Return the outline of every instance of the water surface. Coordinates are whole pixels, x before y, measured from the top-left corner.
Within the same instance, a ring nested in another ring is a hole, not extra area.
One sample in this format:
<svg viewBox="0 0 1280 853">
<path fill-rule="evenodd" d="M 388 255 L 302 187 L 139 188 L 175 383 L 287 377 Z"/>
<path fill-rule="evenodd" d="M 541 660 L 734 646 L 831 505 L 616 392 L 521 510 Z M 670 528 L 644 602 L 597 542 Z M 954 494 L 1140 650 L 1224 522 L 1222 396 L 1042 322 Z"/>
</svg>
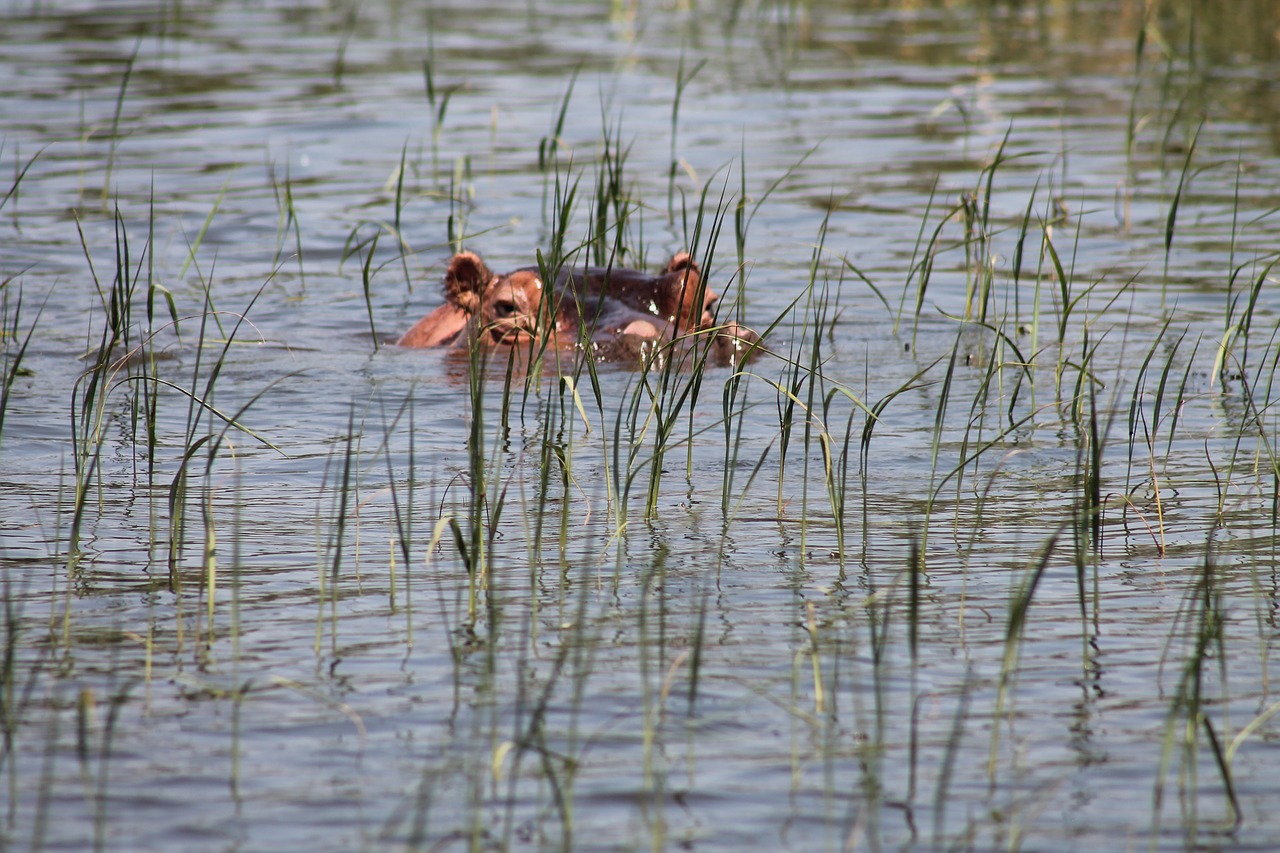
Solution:
<svg viewBox="0 0 1280 853">
<path fill-rule="evenodd" d="M 1271 680 L 1277 634 L 1275 353 L 1278 154 L 1276 11 L 1268 3 L 1008 2 L 732 3 L 207 3 L 6 3 L 0 21 L 0 187 L 0 312 L 7 393 L 0 442 L 0 561 L 4 568 L 3 843 L 19 849 L 1077 849 L 1273 849 L 1280 843 Z M 623 153 L 625 263 L 653 267 L 692 245 L 742 321 L 769 333 L 770 351 L 746 367 L 665 374 L 620 364 L 504 384 L 501 367 L 473 386 L 463 356 L 387 345 L 442 298 L 436 285 L 457 240 L 503 270 L 525 265 L 555 242 L 557 188 L 579 183 L 566 243 L 589 256 L 599 175 Z M 121 279 L 133 293 L 115 354 L 142 347 L 133 361 L 94 372 Z M 654 423 L 696 384 L 665 440 Z"/>
</svg>

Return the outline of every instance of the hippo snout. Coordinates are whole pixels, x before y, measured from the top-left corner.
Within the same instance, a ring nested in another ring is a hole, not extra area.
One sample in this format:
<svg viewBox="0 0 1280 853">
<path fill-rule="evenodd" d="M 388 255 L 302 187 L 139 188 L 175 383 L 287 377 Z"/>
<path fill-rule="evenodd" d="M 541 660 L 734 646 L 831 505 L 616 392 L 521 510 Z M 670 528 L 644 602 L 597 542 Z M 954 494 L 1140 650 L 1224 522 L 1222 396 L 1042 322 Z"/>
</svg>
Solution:
<svg viewBox="0 0 1280 853">
<path fill-rule="evenodd" d="M 740 364 L 750 356 L 762 343 L 762 337 L 751 329 L 735 322 L 728 322 L 717 329 L 714 344 L 717 360 L 724 364 Z"/>
</svg>

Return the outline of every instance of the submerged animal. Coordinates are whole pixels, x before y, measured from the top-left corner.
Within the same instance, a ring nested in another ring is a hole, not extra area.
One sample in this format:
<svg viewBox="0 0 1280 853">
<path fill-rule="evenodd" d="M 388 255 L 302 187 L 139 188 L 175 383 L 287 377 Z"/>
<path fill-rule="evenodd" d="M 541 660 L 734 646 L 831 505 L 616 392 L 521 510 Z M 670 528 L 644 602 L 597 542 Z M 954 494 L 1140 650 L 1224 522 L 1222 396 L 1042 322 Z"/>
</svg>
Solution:
<svg viewBox="0 0 1280 853">
<path fill-rule="evenodd" d="M 687 252 L 677 253 L 657 275 L 625 268 L 563 268 L 549 287 L 536 267 L 525 267 L 503 275 L 494 274 L 477 254 L 462 251 L 451 259 L 444 279 L 445 303 L 421 319 L 397 341 L 401 347 L 428 347 L 465 344 L 474 339 L 484 345 L 544 344 L 555 348 L 589 347 L 597 358 L 619 360 L 689 336 L 711 338 L 713 355 L 723 362 L 737 361 L 761 340 L 753 331 L 733 323 L 717 325 L 712 312 L 718 296 L 704 284 L 699 266 Z"/>
</svg>

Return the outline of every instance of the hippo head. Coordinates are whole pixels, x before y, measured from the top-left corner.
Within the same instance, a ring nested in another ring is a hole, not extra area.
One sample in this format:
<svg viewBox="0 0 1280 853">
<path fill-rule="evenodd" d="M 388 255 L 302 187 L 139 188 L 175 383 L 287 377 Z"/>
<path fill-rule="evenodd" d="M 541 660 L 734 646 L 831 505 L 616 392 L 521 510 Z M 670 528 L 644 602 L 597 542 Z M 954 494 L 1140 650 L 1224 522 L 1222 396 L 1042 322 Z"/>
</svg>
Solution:
<svg viewBox="0 0 1280 853">
<path fill-rule="evenodd" d="M 454 256 L 446 273 L 444 285 L 447 301 L 462 309 L 468 316 L 476 319 L 482 340 L 496 344 L 528 343 L 554 331 L 550 314 L 551 301 L 541 278 L 534 269 L 522 269 L 503 276 L 493 274 L 475 253 L 465 252 Z"/>
<path fill-rule="evenodd" d="M 612 353 L 631 352 L 635 342 L 669 342 L 698 331 L 716 328 L 712 309 L 718 296 L 703 284 L 699 267 L 688 253 L 677 253 L 657 275 L 624 268 L 562 269 L 553 285 L 548 286 L 536 268 L 523 268 L 504 275 L 495 275 L 476 254 L 467 251 L 452 257 L 443 283 L 447 302 L 417 323 L 399 340 L 401 346 L 420 347 L 462 343 L 469 338 L 464 333 L 471 322 L 477 341 L 491 345 L 509 345 L 545 342 L 548 346 L 569 347 L 588 342 L 601 358 L 610 358 Z M 759 340 L 753 333 L 733 324 L 717 329 L 716 351 L 731 349 L 737 353 Z"/>
</svg>

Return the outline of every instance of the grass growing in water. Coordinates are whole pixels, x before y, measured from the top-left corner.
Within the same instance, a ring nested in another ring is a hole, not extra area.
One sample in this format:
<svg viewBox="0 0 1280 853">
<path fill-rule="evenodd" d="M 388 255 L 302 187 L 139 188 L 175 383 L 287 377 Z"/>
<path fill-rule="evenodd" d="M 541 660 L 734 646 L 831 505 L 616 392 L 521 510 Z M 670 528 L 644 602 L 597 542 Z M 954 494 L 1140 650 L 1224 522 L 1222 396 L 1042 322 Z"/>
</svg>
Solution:
<svg viewBox="0 0 1280 853">
<path fill-rule="evenodd" d="M 166 296 L 152 275 L 151 234 L 139 253 L 120 222 L 116 266 L 102 275 L 90 368 L 78 381 L 70 493 L 76 524 L 60 534 L 77 561 L 61 577 L 60 659 L 36 656 L 22 581 L 5 574 L 4 732 L 11 791 L 34 779 L 39 818 L 13 832 L 41 847 L 57 824 L 63 740 L 91 804 L 91 832 L 108 838 L 114 818 L 102 805 L 123 776 L 106 768 L 138 692 L 124 681 L 77 684 L 88 660 L 128 670 L 138 656 L 161 709 L 179 690 L 183 710 L 228 707 L 236 789 L 254 785 L 257 744 L 239 734 L 282 709 L 323 730 L 324 744 L 421 775 L 411 796 L 397 792 L 378 839 L 394 843 L 574 847 L 620 815 L 637 847 L 702 843 L 698 822 L 749 780 L 782 803 L 771 814 L 838 846 L 859 837 L 870 845 L 1027 846 L 1056 837 L 1037 817 L 1069 759 L 1025 753 L 1061 724 L 1040 697 L 1080 681 L 1070 744 L 1081 779 L 1091 782 L 1090 715 L 1124 713 L 1102 696 L 1124 647 L 1114 578 L 1140 559 L 1126 592 L 1159 597 L 1158 583 L 1187 594 L 1168 658 L 1179 671 L 1161 705 L 1170 722 L 1146 745 L 1158 821 L 1171 821 L 1174 788 L 1189 835 L 1243 822 L 1250 741 L 1268 730 L 1270 700 L 1227 722 L 1206 689 L 1212 664 L 1267 668 L 1269 555 L 1275 543 L 1274 342 L 1264 293 L 1272 259 L 1228 265 L 1236 282 L 1210 337 L 1177 318 L 1129 330 L 1111 314 L 1136 283 L 1086 270 L 1087 229 L 1033 189 L 1002 222 L 990 196 L 1013 164 L 1000 153 L 953 208 L 943 192 L 924 205 L 916 258 L 873 285 L 824 224 L 809 248 L 751 270 L 754 285 L 791 288 L 797 301 L 782 317 L 743 316 L 768 330 L 767 349 L 745 366 L 713 367 L 700 343 L 631 371 L 541 348 L 466 352 L 456 387 L 431 375 L 406 395 L 339 401 L 341 425 L 295 459 L 318 545 L 308 574 L 273 541 L 297 536 L 285 499 L 251 521 L 252 478 L 272 464 L 229 443 L 256 391 L 230 383 L 240 331 L 192 242 L 197 287 Z M 749 174 L 725 172 L 673 200 L 670 230 L 652 224 L 621 128 L 607 127 L 595 162 L 574 161 L 547 145 L 548 232 L 538 255 L 544 276 L 581 261 L 637 265 L 676 246 L 693 250 L 719 290 L 745 276 L 751 257 Z M 139 639 L 105 654 L 78 597 L 110 563 L 91 543 L 114 521 L 122 416 L 148 482 L 156 482 L 162 583 L 124 627 Z M 850 377 L 850 347 L 870 349 L 847 305 L 864 283 L 873 308 L 913 299 L 912 334 Z M 353 236 L 372 333 L 384 260 L 406 268 L 400 222 L 406 165 L 402 149 L 390 226 Z M 122 362 L 103 352 L 148 352 L 158 332 L 149 309 L 164 298 L 195 304 L 181 323 L 187 353 L 179 374 L 157 358 Z M 1205 525 L 1268 539 L 1262 556 L 1219 555 L 1189 575 L 1176 567 L 1191 531 Z M 40 327 L 11 284 L 5 287 L 7 408 Z M 471 181 L 460 160 L 440 243 L 467 243 Z M 386 688 L 409 711 L 379 704 L 355 667 L 435 678 Z M 306 599 L 308 643 L 279 657 L 267 645 L 293 639 L 290 596 Z M 305 243 L 290 201 L 278 242 Z M 281 422 L 264 439 L 300 443 L 306 429 Z M 1250 613 L 1247 641 L 1229 618 L 1233 603 Z M 379 377 L 398 354 L 379 351 L 366 368 Z M 429 744 L 386 746 L 388 727 Z M 34 766 L 23 751 L 33 735 L 47 745 Z M 1204 466 L 1188 463 L 1187 442 L 1203 446 Z M 451 433 L 438 410 L 452 407 L 462 425 Z M 1017 246 L 1012 272 L 992 261 Z M 449 358 L 415 353 L 435 371 Z"/>
</svg>

